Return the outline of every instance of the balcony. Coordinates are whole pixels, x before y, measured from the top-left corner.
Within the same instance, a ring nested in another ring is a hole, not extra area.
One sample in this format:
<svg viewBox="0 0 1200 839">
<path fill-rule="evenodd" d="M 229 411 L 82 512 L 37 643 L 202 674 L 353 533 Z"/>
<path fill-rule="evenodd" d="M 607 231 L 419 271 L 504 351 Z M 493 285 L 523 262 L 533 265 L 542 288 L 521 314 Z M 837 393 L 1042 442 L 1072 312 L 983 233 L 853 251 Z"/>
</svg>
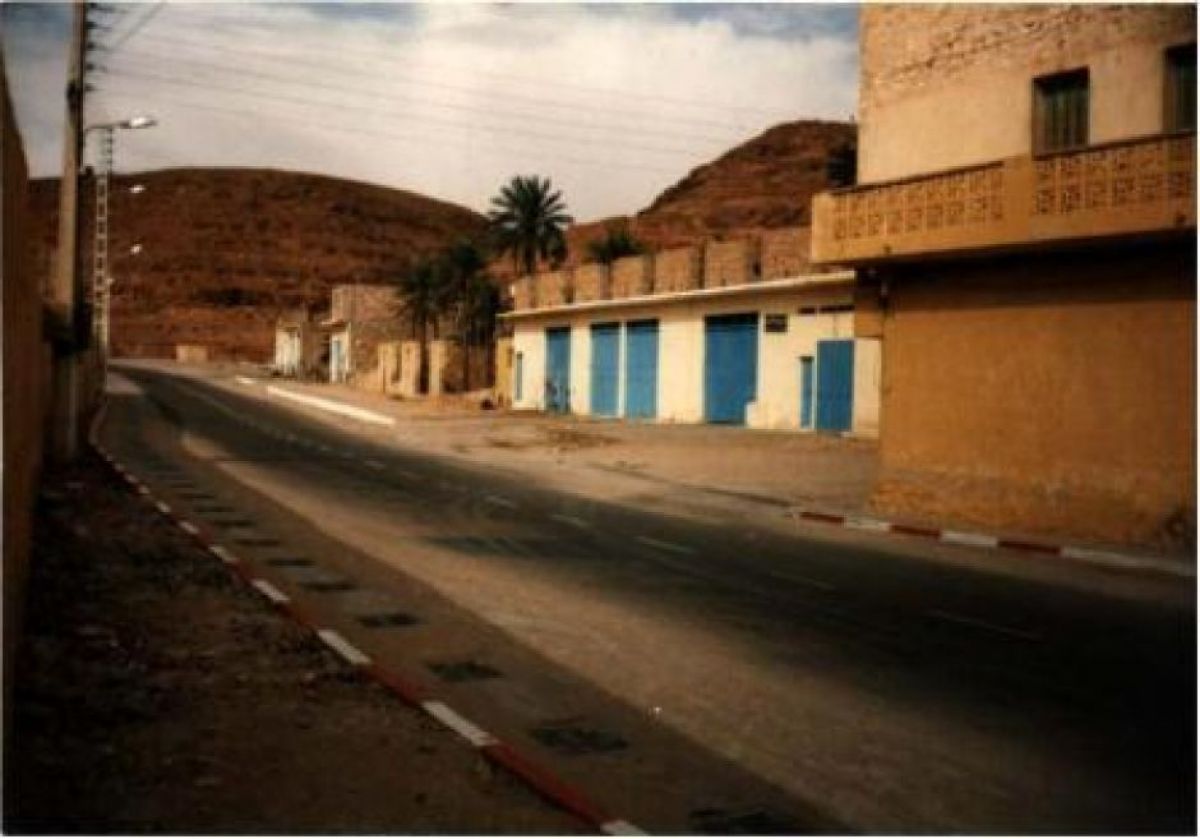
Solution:
<svg viewBox="0 0 1200 839">
<path fill-rule="evenodd" d="M 813 203 L 812 261 L 821 264 L 869 264 L 909 258 L 1000 251 L 1042 244 L 1196 229 L 1195 134 L 1189 133 L 1128 140 L 1048 155 L 1015 157 L 976 166 L 820 194 Z"/>
</svg>

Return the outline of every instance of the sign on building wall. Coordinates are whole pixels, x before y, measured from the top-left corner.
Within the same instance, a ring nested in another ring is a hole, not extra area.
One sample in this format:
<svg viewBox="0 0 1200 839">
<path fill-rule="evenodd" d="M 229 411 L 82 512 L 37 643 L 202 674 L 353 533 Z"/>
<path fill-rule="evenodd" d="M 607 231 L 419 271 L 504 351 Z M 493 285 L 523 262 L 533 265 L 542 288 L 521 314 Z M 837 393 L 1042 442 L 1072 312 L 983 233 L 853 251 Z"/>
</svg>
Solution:
<svg viewBox="0 0 1200 839">
<path fill-rule="evenodd" d="M 787 332 L 788 326 L 788 318 L 787 314 L 764 314 L 764 331 L 768 333 L 783 333 Z"/>
</svg>

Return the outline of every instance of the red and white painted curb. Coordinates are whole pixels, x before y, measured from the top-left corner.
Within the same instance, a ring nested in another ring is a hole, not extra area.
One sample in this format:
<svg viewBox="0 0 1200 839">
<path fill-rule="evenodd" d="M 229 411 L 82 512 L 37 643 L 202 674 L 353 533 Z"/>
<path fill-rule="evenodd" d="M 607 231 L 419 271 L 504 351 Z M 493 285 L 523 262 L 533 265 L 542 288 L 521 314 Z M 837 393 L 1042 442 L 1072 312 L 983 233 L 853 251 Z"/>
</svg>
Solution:
<svg viewBox="0 0 1200 839">
<path fill-rule="evenodd" d="M 1157 557 L 1142 556 L 1105 550 L 1002 537 L 979 533 L 926 527 L 893 522 L 867 517 L 793 508 L 786 514 L 792 518 L 874 533 L 889 533 L 930 539 L 946 543 L 985 549 L 1001 549 L 1061 557 L 1111 567 L 1158 571 L 1185 578 L 1195 578 L 1196 570 L 1193 566 Z"/>
<path fill-rule="evenodd" d="M 646 835 L 644 831 L 628 821 L 615 817 L 579 790 L 437 699 L 424 687 L 386 668 L 353 644 L 335 629 L 323 626 L 299 608 L 289 596 L 267 580 L 256 576 L 246 563 L 228 549 L 215 541 L 207 529 L 182 518 L 164 501 L 155 497 L 152 491 L 98 442 L 97 433 L 104 411 L 103 405 L 90 427 L 89 441 L 93 449 L 132 489 L 147 500 L 167 519 L 196 540 L 238 578 L 296 623 L 309 631 L 350 666 L 390 691 L 405 703 L 418 709 L 464 740 L 490 762 L 514 775 L 547 800 L 609 835 Z"/>
</svg>

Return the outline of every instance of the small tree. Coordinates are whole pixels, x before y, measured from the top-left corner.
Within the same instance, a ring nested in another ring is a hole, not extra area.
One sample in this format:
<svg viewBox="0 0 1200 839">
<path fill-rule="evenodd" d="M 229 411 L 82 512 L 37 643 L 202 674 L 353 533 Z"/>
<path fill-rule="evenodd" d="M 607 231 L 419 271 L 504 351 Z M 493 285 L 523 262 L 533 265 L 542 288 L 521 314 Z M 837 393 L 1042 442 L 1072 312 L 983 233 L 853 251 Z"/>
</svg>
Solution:
<svg viewBox="0 0 1200 839">
<path fill-rule="evenodd" d="M 462 378 L 464 391 L 469 389 L 469 377 L 471 348 L 478 338 L 479 299 L 484 288 L 494 289 L 484 272 L 487 259 L 475 243 L 463 240 L 445 250 L 439 255 L 438 266 L 443 276 L 442 288 L 446 296 L 444 310 L 453 312 L 456 330 L 462 346 Z"/>
<path fill-rule="evenodd" d="M 609 265 L 623 257 L 645 253 L 646 249 L 645 245 L 633 236 L 625 224 L 608 226 L 603 237 L 589 241 L 587 245 L 587 249 L 589 256 L 593 262 Z"/>
<path fill-rule="evenodd" d="M 445 309 L 447 297 L 445 290 L 445 273 L 440 269 L 436 259 L 420 259 L 396 278 L 398 290 L 402 297 L 401 310 L 409 318 L 412 330 L 419 344 L 419 359 L 418 390 L 423 393 L 428 389 L 428 375 L 426 359 L 426 344 L 431 323 L 436 339 L 438 322 Z"/>
<path fill-rule="evenodd" d="M 517 271 L 529 276 L 535 271 L 539 257 L 560 264 L 566 257 L 565 227 L 572 222 L 560 191 L 553 190 L 550 179 L 533 176 L 514 176 L 492 200 L 492 208 L 489 213 L 490 231 L 493 245 L 499 254 L 511 254 Z"/>
</svg>

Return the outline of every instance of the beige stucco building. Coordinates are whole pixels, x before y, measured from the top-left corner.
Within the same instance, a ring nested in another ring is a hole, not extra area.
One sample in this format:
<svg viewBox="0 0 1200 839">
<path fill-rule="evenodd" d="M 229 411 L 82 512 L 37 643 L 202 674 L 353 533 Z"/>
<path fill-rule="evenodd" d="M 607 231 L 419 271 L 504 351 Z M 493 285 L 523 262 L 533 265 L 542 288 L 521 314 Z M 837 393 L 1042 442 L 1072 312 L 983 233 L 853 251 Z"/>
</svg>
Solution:
<svg viewBox="0 0 1200 839">
<path fill-rule="evenodd" d="M 881 481 L 875 500 L 883 510 L 967 519 L 984 525 L 1106 540 L 1186 544 L 1195 531 L 1195 6 L 897 6 L 877 5 L 861 10 L 860 186 L 818 196 L 814 201 L 813 260 L 858 268 L 859 335 L 882 340 Z"/>
<path fill-rule="evenodd" d="M 516 408 L 565 412 L 591 416 L 688 423 L 711 422 L 772 429 L 817 430 L 873 436 L 878 428 L 879 344 L 873 337 L 855 337 L 854 274 L 848 271 L 815 271 L 808 262 L 808 230 L 774 230 L 756 239 L 720 242 L 622 259 L 610 266 L 594 265 L 522 279 L 514 289 L 515 310 L 504 316 L 512 324 L 511 370 L 504 400 Z"/>
</svg>

